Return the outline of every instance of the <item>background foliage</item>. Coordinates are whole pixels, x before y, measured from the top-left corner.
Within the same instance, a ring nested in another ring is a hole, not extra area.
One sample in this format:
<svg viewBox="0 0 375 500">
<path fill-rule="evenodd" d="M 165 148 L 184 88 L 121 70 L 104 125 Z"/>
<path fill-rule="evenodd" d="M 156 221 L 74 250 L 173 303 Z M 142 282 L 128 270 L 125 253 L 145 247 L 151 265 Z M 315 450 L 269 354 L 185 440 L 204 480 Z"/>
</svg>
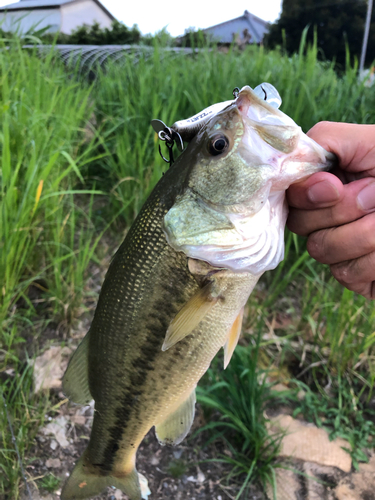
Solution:
<svg viewBox="0 0 375 500">
<path fill-rule="evenodd" d="M 343 68 L 346 62 L 346 43 L 348 46 L 352 57 L 360 58 L 367 8 L 367 0 L 283 0 L 281 16 L 277 22 L 271 25 L 269 33 L 266 37 L 265 44 L 271 48 L 282 45 L 290 55 L 298 50 L 302 34 L 306 26 L 310 27 L 307 36 L 308 42 L 312 42 L 316 33 L 320 59 L 336 60 Z M 370 64 L 375 58 L 375 18 L 373 10 L 366 60 L 366 64 Z"/>
</svg>

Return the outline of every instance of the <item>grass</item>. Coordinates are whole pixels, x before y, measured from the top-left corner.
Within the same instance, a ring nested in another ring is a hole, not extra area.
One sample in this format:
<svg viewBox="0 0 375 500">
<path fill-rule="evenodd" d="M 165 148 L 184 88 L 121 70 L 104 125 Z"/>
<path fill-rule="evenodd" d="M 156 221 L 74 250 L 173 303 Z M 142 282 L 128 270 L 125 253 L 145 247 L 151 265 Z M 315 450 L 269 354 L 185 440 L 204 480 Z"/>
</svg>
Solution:
<svg viewBox="0 0 375 500">
<path fill-rule="evenodd" d="M 37 396 L 33 394 L 33 384 L 32 369 L 30 365 L 14 361 L 13 364 L 14 370 L 10 376 L 5 378 L 0 388 L 4 398 L 0 398 L 1 411 L 0 416 L 0 468 L 2 472 L 0 484 L 0 497 L 5 498 L 17 498 L 20 491 L 25 489 L 22 477 L 21 464 L 18 459 L 11 435 L 4 405 L 6 403 L 21 460 L 25 468 L 29 463 L 26 453 L 44 420 L 44 414 L 51 407 L 47 395 Z"/>
<path fill-rule="evenodd" d="M 300 53 L 287 58 L 279 51 L 266 52 L 262 47 L 250 47 L 241 53 L 231 48 L 228 53 L 205 48 L 192 55 L 165 53 L 157 45 L 152 53 L 131 55 L 121 64 L 108 64 L 104 72 L 98 68 L 94 84 L 89 85 L 76 68 L 65 68 L 52 52 L 42 58 L 32 51 L 23 51 L 15 39 L 6 50 L 0 52 L 0 373 L 14 369 L 15 377 L 4 376 L 0 383 L 6 398 L 22 459 L 27 462 L 27 453 L 51 403 L 47 395 L 33 396 L 31 370 L 25 364 L 35 342 L 42 342 L 43 330 L 48 322 L 63 324 L 65 336 L 87 305 L 88 296 L 93 293 L 88 286 L 92 265 L 100 266 L 104 252 L 112 253 L 153 187 L 167 167 L 159 156 L 156 137 L 150 125 L 151 119 L 158 118 L 170 125 L 178 119 L 185 118 L 215 102 L 231 99 L 233 87 L 249 84 L 253 87 L 264 81 L 275 84 L 283 99 L 282 109 L 306 130 L 321 119 L 375 124 L 375 93 L 357 80 L 357 67 L 348 66 L 338 76 L 330 62 L 317 62 L 317 46 L 307 47 L 302 44 Z M 307 254 L 304 241 L 288 233 L 285 260 L 273 273 L 267 273 L 250 299 L 243 343 L 226 371 L 222 372 L 214 365 L 202 382 L 199 398 L 205 407 L 222 415 L 211 427 L 231 449 L 234 476 L 241 473 L 245 479 L 241 496 L 251 481 L 273 481 L 272 462 L 278 443 L 268 439 L 261 410 L 265 401 L 274 399 L 263 375 L 266 366 L 290 387 L 289 402 L 307 418 L 329 427 L 334 436 L 341 432 L 350 441 L 353 460 L 364 460 L 363 450 L 372 435 L 370 399 L 375 375 L 374 356 L 374 309 L 368 301 L 343 289 L 329 275 L 326 268 L 314 262 Z M 20 470 L 4 416 L 1 422 L 0 468 L 4 473 L 0 482 L 0 495 L 18 499 L 20 489 Z M 296 401 L 296 391 L 303 384 L 307 395 L 303 403 Z M 45 477 L 45 489 L 55 487 L 54 479 Z M 110 242 L 110 250 L 102 243 L 105 231 Z"/>
<path fill-rule="evenodd" d="M 233 468 L 228 480 L 232 480 L 240 476 L 244 478 L 236 500 L 240 498 L 250 483 L 255 480 L 263 486 L 270 482 L 274 490 L 273 462 L 277 456 L 282 435 L 269 437 L 266 426 L 267 420 L 264 413 L 265 403 L 271 396 L 271 385 L 267 382 L 266 371 L 258 370 L 258 361 L 261 332 L 260 328 L 253 346 L 237 348 L 229 365 L 225 371 L 219 370 L 217 361 L 214 366 L 209 369 L 202 384 L 198 389 L 197 398 L 204 408 L 213 410 L 221 415 L 218 420 L 213 420 L 199 431 L 207 430 L 214 431 L 212 439 L 222 439 L 232 456 L 223 455 L 216 460 L 231 464 Z"/>
</svg>

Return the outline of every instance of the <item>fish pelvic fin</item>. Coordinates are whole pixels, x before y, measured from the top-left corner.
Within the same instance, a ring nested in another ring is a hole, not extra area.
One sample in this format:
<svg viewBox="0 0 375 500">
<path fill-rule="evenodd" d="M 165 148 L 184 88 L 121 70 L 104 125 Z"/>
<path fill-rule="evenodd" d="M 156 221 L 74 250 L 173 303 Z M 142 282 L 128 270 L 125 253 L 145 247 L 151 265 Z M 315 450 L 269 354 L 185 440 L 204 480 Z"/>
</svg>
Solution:
<svg viewBox="0 0 375 500">
<path fill-rule="evenodd" d="M 175 411 L 168 415 L 166 419 L 155 427 L 155 431 L 157 438 L 161 444 L 177 445 L 185 438 L 189 431 L 194 420 L 196 396 L 194 387 L 194 389 L 189 396 Z"/>
<path fill-rule="evenodd" d="M 112 475 L 101 475 L 92 473 L 85 464 L 84 455 L 77 463 L 71 475 L 63 487 L 61 495 L 61 500 L 77 500 L 89 498 L 99 495 L 106 487 L 113 486 L 119 489 L 128 496 L 130 500 L 146 500 L 151 493 L 148 487 L 146 478 L 137 472 L 135 468 L 129 473 L 121 477 Z"/>
<path fill-rule="evenodd" d="M 224 370 L 228 365 L 234 352 L 235 346 L 236 348 L 241 333 L 244 310 L 244 306 L 240 311 L 233 324 L 230 330 L 228 335 L 227 340 L 224 346 Z"/>
<path fill-rule="evenodd" d="M 219 295 L 213 294 L 215 286 L 210 282 L 196 292 L 188 301 L 177 314 L 171 322 L 166 333 L 166 336 L 162 347 L 162 351 L 166 351 L 188 335 L 192 333 L 197 326 L 218 301 Z"/>
<path fill-rule="evenodd" d="M 70 360 L 66 371 L 62 380 L 62 386 L 64 394 L 73 402 L 79 404 L 88 404 L 93 399 L 89 389 L 88 370 L 88 355 L 89 333 L 88 332 L 77 348 Z"/>
</svg>

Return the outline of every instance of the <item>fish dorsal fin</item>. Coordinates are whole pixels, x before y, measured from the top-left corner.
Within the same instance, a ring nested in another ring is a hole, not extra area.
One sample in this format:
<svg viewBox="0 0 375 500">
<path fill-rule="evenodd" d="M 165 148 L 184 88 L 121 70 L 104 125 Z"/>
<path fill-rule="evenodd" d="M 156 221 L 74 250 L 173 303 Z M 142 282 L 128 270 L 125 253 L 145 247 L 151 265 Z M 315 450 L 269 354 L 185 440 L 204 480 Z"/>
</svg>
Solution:
<svg viewBox="0 0 375 500">
<path fill-rule="evenodd" d="M 166 351 L 171 347 L 191 333 L 206 315 L 218 301 L 218 296 L 212 296 L 213 283 L 209 283 L 198 290 L 188 301 L 177 314 L 171 322 L 168 328 L 164 342 L 162 347 L 162 351 Z"/>
<path fill-rule="evenodd" d="M 194 420 L 196 396 L 194 387 L 194 389 L 189 396 L 175 411 L 168 415 L 166 419 L 155 427 L 156 436 L 161 444 L 177 445 L 185 438 L 189 431 Z"/>
<path fill-rule="evenodd" d="M 70 360 L 66 371 L 62 380 L 62 386 L 64 394 L 73 402 L 79 404 L 88 404 L 93 399 L 89 389 L 88 372 L 88 355 L 89 333 L 88 332 L 77 348 Z"/>
<path fill-rule="evenodd" d="M 239 313 L 234 322 L 231 328 L 226 342 L 224 346 L 224 370 L 228 366 L 240 336 L 242 325 L 244 310 L 244 308 L 242 308 Z"/>
</svg>

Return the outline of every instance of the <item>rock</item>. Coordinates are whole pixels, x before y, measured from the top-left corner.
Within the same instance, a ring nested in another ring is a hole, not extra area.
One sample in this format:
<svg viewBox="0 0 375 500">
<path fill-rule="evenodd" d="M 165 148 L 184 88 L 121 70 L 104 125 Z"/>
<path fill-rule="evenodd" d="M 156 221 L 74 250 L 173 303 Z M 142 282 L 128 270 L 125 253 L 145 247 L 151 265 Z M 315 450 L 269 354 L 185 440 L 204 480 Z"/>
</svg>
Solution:
<svg viewBox="0 0 375 500">
<path fill-rule="evenodd" d="M 368 464 L 361 464 L 359 471 L 352 474 L 341 481 L 335 490 L 335 495 L 337 500 L 375 500 L 375 457 L 373 457 Z"/>
<path fill-rule="evenodd" d="M 48 424 L 43 428 L 41 430 L 42 433 L 47 436 L 49 435 L 53 435 L 55 439 L 62 448 L 68 447 L 69 443 L 66 436 L 66 428 L 67 420 L 65 416 L 61 416 Z M 51 449 L 56 449 L 52 447 L 52 442 L 51 445 Z"/>
<path fill-rule="evenodd" d="M 183 450 L 184 449 L 181 448 L 177 449 L 173 451 L 173 455 L 175 459 L 180 459 L 182 455 L 183 451 Z"/>
<path fill-rule="evenodd" d="M 124 497 L 122 491 L 120 489 L 116 489 L 113 496 L 114 496 L 116 500 L 120 500 Z"/>
<path fill-rule="evenodd" d="M 291 457 L 305 461 L 314 462 L 321 465 L 336 467 L 346 472 L 350 472 L 352 463 L 350 455 L 341 448 L 344 447 L 350 448 L 349 444 L 346 440 L 339 438 L 329 442 L 328 433 L 323 429 L 318 428 L 312 424 L 306 424 L 287 415 L 281 415 L 271 420 L 268 426 L 270 434 L 276 434 L 281 431 L 286 433 L 282 440 L 279 456 L 284 457 Z"/>
<path fill-rule="evenodd" d="M 205 476 L 201 470 L 200 470 L 198 466 L 197 468 L 197 472 L 198 470 L 197 477 L 197 481 L 200 485 L 201 484 L 205 481 Z"/>
<path fill-rule="evenodd" d="M 303 482 L 305 491 L 307 491 L 306 500 L 319 500 L 327 498 L 327 494 L 335 488 L 344 473 L 338 469 L 333 467 L 323 466 L 309 462 L 305 462 L 303 465 L 303 470 L 304 474 L 301 478 L 301 482 Z"/>
<path fill-rule="evenodd" d="M 45 464 L 47 468 L 59 468 L 61 467 L 61 463 L 60 459 L 56 458 L 51 458 L 47 460 Z"/>
<path fill-rule="evenodd" d="M 70 421 L 75 424 L 80 425 L 84 425 L 86 422 L 86 417 L 82 415 L 73 415 L 72 417 L 71 415 Z"/>
<path fill-rule="evenodd" d="M 34 376 L 34 389 L 36 393 L 42 390 L 49 389 L 61 389 L 61 380 L 67 366 L 70 354 L 73 351 L 67 347 L 54 346 L 46 350 L 42 355 L 37 357 L 33 362 Z"/>
<path fill-rule="evenodd" d="M 372 456 L 368 463 L 360 463 L 359 468 L 359 472 L 362 473 L 367 473 L 372 474 L 375 479 L 375 455 L 373 456 Z"/>
<path fill-rule="evenodd" d="M 340 500 L 362 500 L 362 498 L 357 494 L 358 492 L 351 490 L 351 489 L 348 485 L 342 484 L 344 485 L 339 485 L 335 490 L 335 499 Z"/>
<path fill-rule="evenodd" d="M 301 486 L 299 482 L 298 477 L 292 470 L 280 468 L 276 468 L 275 471 L 276 480 L 277 496 L 277 500 L 296 500 L 300 498 L 299 493 Z M 273 499 L 273 489 L 271 484 L 267 483 L 266 489 L 268 498 Z"/>
</svg>

